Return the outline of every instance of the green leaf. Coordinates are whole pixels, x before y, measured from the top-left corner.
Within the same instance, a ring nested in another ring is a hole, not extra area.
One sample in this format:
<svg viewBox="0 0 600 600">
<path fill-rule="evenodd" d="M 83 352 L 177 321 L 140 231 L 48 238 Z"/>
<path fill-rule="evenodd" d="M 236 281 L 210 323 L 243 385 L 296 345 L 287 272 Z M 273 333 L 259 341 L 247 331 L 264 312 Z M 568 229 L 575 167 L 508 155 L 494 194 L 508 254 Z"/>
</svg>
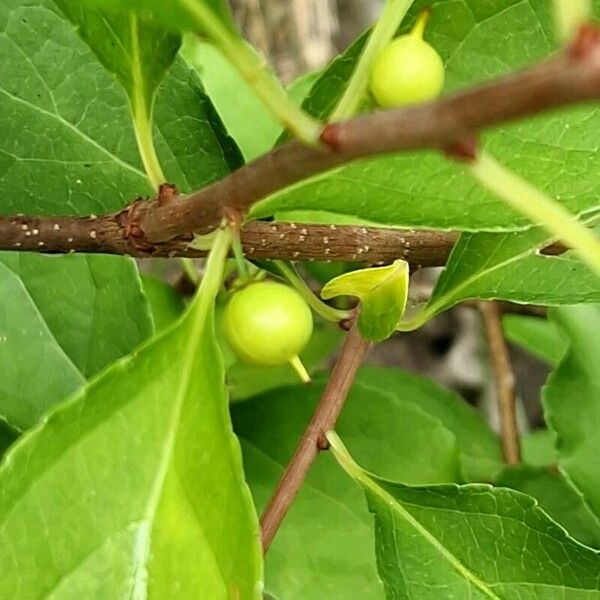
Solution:
<svg viewBox="0 0 600 600">
<path fill-rule="evenodd" d="M 31 427 L 47 409 L 73 392 L 104 367 L 130 352 L 151 334 L 153 327 L 148 305 L 143 293 L 135 264 L 132 260 L 119 257 L 75 255 L 53 257 L 24 253 L 0 253 L 0 362 L 3 366 L 0 384 L 0 415 L 16 427 L 23 429 Z"/>
<path fill-rule="evenodd" d="M 76 27 L 77 31 L 106 69 L 113 74 L 125 89 L 134 108 L 141 102 L 147 115 L 151 115 L 154 94 L 175 58 L 181 42 L 180 36 L 164 29 L 156 23 L 144 18 L 143 14 L 130 11 L 126 13 L 102 12 L 89 8 L 90 3 L 85 0 L 53 0 L 65 15 Z"/>
<path fill-rule="evenodd" d="M 504 466 L 503 457 L 498 436 L 490 429 L 481 412 L 475 409 L 454 392 L 442 387 L 428 378 L 422 377 L 396 369 L 387 369 L 369 366 L 362 369 L 363 385 L 373 391 L 380 390 L 393 395 L 397 402 L 405 402 L 415 406 L 437 420 L 455 436 L 459 450 L 462 480 L 469 482 L 492 482 Z"/>
<path fill-rule="evenodd" d="M 307 144 L 316 145 L 322 126 L 297 107 L 280 83 L 265 66 L 265 61 L 241 39 L 230 14 L 227 0 L 134 0 L 125 2 L 124 0 L 91 0 L 95 6 L 109 7 L 126 13 L 132 10 L 142 12 L 164 25 L 179 31 L 189 31 L 206 38 L 218 48 L 248 82 L 254 92 L 277 119 Z"/>
<path fill-rule="evenodd" d="M 572 537 L 585 544 L 596 548 L 600 547 L 600 523 L 587 506 L 582 498 L 558 472 L 554 472 L 549 469 L 523 466 L 508 469 L 501 474 L 496 484 L 523 492 L 535 498 L 546 513 L 567 530 Z"/>
<path fill-rule="evenodd" d="M 507 339 L 523 348 L 551 365 L 557 365 L 563 357 L 567 350 L 567 342 L 555 324 L 543 318 L 508 314 L 503 316 L 502 321 L 503 328 Z"/>
<path fill-rule="evenodd" d="M 598 458 L 600 451 L 600 440 L 598 434 L 600 423 L 600 380 L 597 367 L 600 363 L 600 305 L 590 305 L 551 310 L 551 318 L 560 328 L 569 340 L 569 352 L 551 376 L 543 392 L 546 419 L 549 426 L 556 434 L 560 468 L 570 482 L 581 494 L 600 522 L 600 465 Z"/>
<path fill-rule="evenodd" d="M 85 0 L 92 5 L 107 8 L 123 12 L 134 10 L 149 14 L 162 25 L 178 31 L 192 30 L 200 34 L 211 36 L 216 23 L 229 29 L 234 29 L 232 17 L 226 0 Z M 205 25 L 199 27 L 200 22 Z"/>
<path fill-rule="evenodd" d="M 514 491 L 478 484 L 462 486 L 449 485 L 414 488 L 384 480 L 365 471 L 354 462 L 337 436 L 331 432 L 329 437 L 335 456 L 344 469 L 364 490 L 370 510 L 375 518 L 376 548 L 379 573 L 383 581 L 388 598 L 419 600 L 445 598 L 534 599 L 563 598 L 578 599 L 596 597 L 600 591 L 597 574 L 600 568 L 600 558 L 596 552 L 578 543 L 550 519 L 533 498 Z"/>
<path fill-rule="evenodd" d="M 597 277 L 571 252 L 558 256 L 547 256 L 538 254 L 538 248 L 543 248 L 549 241 L 546 233 L 537 228 L 524 233 L 496 234 L 463 234 L 457 243 L 422 315 L 418 316 L 415 321 L 421 322 L 463 301 L 470 299 L 505 300 L 518 303 L 554 306 L 569 304 L 600 302 L 600 288 Z"/>
<path fill-rule="evenodd" d="M 211 100 L 229 132 L 239 146 L 246 160 L 249 161 L 267 152 L 272 148 L 282 131 L 282 126 L 272 115 L 263 102 L 258 99 L 251 86 L 216 47 L 189 33 L 184 39 L 182 54 L 186 61 L 195 68 Z M 300 105 L 317 77 L 318 73 L 312 72 L 300 76 L 287 87 L 287 91 L 294 103 Z"/>
<path fill-rule="evenodd" d="M 183 55 L 187 62 L 195 68 L 210 98 L 230 133 L 237 142 L 247 161 L 251 160 L 268 151 L 273 145 L 281 130 L 281 126 L 256 96 L 249 85 L 225 57 L 211 44 L 201 41 L 195 35 L 184 38 Z"/>
<path fill-rule="evenodd" d="M 144 345 L 137 353 L 111 367 L 79 393 L 60 406 L 14 446 L 0 467 L 0 563 L 3 567 L 0 597 L 27 600 L 44 597 L 81 598 L 166 598 L 257 599 L 261 597 L 261 555 L 257 520 L 243 479 L 239 447 L 231 429 L 223 383 L 224 369 L 213 331 L 213 302 L 220 283 L 228 246 L 221 237 L 210 258 L 198 297 L 184 317 L 174 326 Z"/>
<path fill-rule="evenodd" d="M 181 295 L 177 293 L 172 286 L 155 277 L 146 275 L 141 278 L 143 289 L 150 306 L 156 330 L 160 331 L 175 322 L 181 315 L 185 308 L 185 304 Z"/>
<path fill-rule="evenodd" d="M 10 427 L 8 424 L 1 420 L 0 421 L 0 458 L 10 446 L 12 444 L 18 439 L 18 432 Z"/>
<path fill-rule="evenodd" d="M 78 32 L 107 70 L 114 74 L 126 91 L 129 99 L 138 146 L 149 181 L 156 189 L 165 179 L 155 149 L 152 132 L 152 117 L 154 96 L 159 85 L 178 52 L 181 41 L 180 36 L 165 29 L 144 17 L 141 13 L 132 11 L 120 13 L 90 9 L 88 4 L 82 0 L 55 0 L 56 4 L 76 27 Z"/>
<path fill-rule="evenodd" d="M 324 121 L 328 119 L 345 90 L 347 82 L 351 78 L 358 60 L 362 53 L 370 32 L 366 32 L 358 38 L 340 55 L 334 58 L 328 66 L 319 75 L 306 95 L 302 103 L 302 108 L 310 114 Z"/>
<path fill-rule="evenodd" d="M 555 467 L 558 462 L 558 454 L 555 447 L 556 441 L 556 437 L 553 431 L 546 429 L 537 429 L 521 437 L 522 462 L 529 466 L 536 467 Z"/>
<path fill-rule="evenodd" d="M 349 215 L 386 225 L 406 227 L 432 227 L 441 229 L 507 231 L 530 226 L 529 222 L 467 176 L 460 165 L 447 160 L 437 152 L 424 151 L 362 160 L 316 177 L 275 194 L 254 206 L 252 215 L 258 218 L 289 210 L 322 210 Z M 505 74 L 544 58 L 555 50 L 550 2 L 499 0 L 453 2 L 446 0 L 416 0 L 400 31 L 408 32 L 421 8 L 431 5 L 433 12 L 425 37 L 440 53 L 446 65 L 448 92 Z M 594 168 L 596 145 L 592 132 L 600 128 L 600 111 L 594 106 L 584 106 L 497 127 L 483 136 L 486 148 L 502 162 L 578 215 L 598 206 L 600 180 Z M 324 116 L 332 109 L 352 71 L 365 40 L 364 35 L 325 71 L 305 101 L 305 108 L 315 115 Z M 600 0 L 594 0 L 596 14 L 600 14 Z"/>
<path fill-rule="evenodd" d="M 2 214 L 78 215 L 99 214 L 116 210 L 137 197 L 151 193 L 138 153 L 126 95 L 112 76 L 105 71 L 71 25 L 48 0 L 32 3 L 25 0 L 4 0 L 0 6 L 0 20 L 4 34 L 0 39 L 0 53 L 4 58 L 0 68 L 0 190 L 3 200 L 0 210 Z M 242 161 L 238 150 L 226 135 L 195 74 L 176 60 L 159 91 L 155 107 L 155 135 L 157 150 L 168 179 L 184 191 L 195 189 L 221 178 Z"/>
<path fill-rule="evenodd" d="M 180 191 L 191 192 L 202 188 L 224 177 L 243 164 L 243 157 L 235 142 L 226 131 L 220 118 L 205 91 L 196 73 L 179 59 L 171 69 L 159 91 L 154 109 L 155 137 L 159 156 L 168 180 L 176 184 Z"/>
<path fill-rule="evenodd" d="M 337 425 L 352 449 L 370 468 L 410 483 L 418 484 L 461 480 L 464 468 L 490 471 L 490 466 L 498 458 L 500 470 L 503 466 L 498 441 L 478 413 L 455 395 L 440 388 L 426 379 L 394 370 L 370 367 L 361 369 Z M 287 600 L 320 600 L 324 598 L 358 600 L 382 598 L 383 593 L 375 570 L 372 525 L 359 490 L 342 474 L 328 454 L 321 454 L 318 458 L 267 554 L 267 588 L 276 595 Z M 246 474 L 258 506 L 265 505 L 309 420 L 325 384 L 325 378 L 319 376 L 311 385 L 282 388 L 232 407 L 233 426 L 242 441 Z M 334 552 L 335 548 L 342 549 L 343 557 Z M 479 451 L 481 458 L 470 455 Z"/>
<path fill-rule="evenodd" d="M 408 296 L 409 278 L 409 266 L 407 262 L 399 259 L 391 265 L 380 267 L 362 269 L 343 274 L 328 282 L 321 290 L 321 296 L 325 299 L 331 299 L 342 295 L 358 297 L 361 301 L 361 310 L 359 315 L 358 324 L 362 335 L 368 339 L 375 341 L 381 341 L 389 337 L 395 330 L 405 310 Z"/>
</svg>

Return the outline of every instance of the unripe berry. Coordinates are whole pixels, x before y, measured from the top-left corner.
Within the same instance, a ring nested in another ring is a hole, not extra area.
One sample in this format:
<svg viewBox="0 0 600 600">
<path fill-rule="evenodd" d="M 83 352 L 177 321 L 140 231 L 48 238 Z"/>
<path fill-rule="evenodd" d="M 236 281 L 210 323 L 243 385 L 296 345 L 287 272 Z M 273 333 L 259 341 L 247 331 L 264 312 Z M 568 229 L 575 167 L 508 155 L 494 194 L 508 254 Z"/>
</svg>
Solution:
<svg viewBox="0 0 600 600">
<path fill-rule="evenodd" d="M 379 55 L 374 62 L 370 79 L 370 90 L 378 104 L 383 107 L 391 107 L 421 103 L 436 98 L 441 92 L 444 86 L 445 72 L 443 61 L 435 49 L 423 39 L 424 28 L 429 15 L 424 11 L 410 34 L 398 38 L 391 42 Z"/>
<path fill-rule="evenodd" d="M 313 326 L 312 314 L 309 307 L 297 291 L 285 285 L 271 281 L 253 282 L 233 293 L 225 308 L 223 316 L 223 327 L 227 340 L 238 357 L 251 364 L 270 366 L 291 363 L 303 379 L 307 381 L 308 377 L 297 356 L 308 342 L 312 334 Z"/>
</svg>

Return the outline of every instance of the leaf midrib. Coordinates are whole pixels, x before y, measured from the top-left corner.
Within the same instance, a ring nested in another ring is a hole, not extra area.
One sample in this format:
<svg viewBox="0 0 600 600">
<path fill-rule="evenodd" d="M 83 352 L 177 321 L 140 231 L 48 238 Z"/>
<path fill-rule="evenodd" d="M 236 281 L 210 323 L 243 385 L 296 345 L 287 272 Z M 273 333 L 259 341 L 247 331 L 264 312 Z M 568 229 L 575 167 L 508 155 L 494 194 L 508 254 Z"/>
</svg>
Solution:
<svg viewBox="0 0 600 600">
<path fill-rule="evenodd" d="M 198 348 L 206 322 L 206 317 L 209 306 L 205 293 L 198 298 L 196 305 L 192 307 L 193 314 L 191 326 L 188 333 L 186 346 L 183 350 L 184 360 L 182 365 L 180 383 L 174 405 L 173 413 L 162 448 L 162 458 L 158 466 L 157 474 L 146 505 L 145 518 L 149 525 L 149 532 L 146 541 L 145 551 L 135 569 L 134 582 L 132 588 L 132 596 L 135 597 L 135 592 L 139 589 L 147 592 L 148 584 L 148 578 L 144 576 L 150 556 L 152 533 L 165 483 L 171 464 L 180 424 L 183 405 L 189 391 Z M 215 557 L 215 564 L 225 587 L 227 585 L 227 581 L 218 562 Z M 207 548 L 212 552 L 212 548 L 207 543 Z"/>
<path fill-rule="evenodd" d="M 364 488 L 365 492 L 380 498 L 391 513 L 393 521 L 395 516 L 391 509 L 396 508 L 396 512 L 403 518 L 428 542 L 435 548 L 438 552 L 466 581 L 471 583 L 492 600 L 502 600 L 486 584 L 473 573 L 432 534 L 415 518 L 403 507 L 400 501 L 376 483 L 353 459 L 337 435 L 333 433 L 333 439 L 328 436 L 333 451 L 338 462 L 343 469 Z"/>
<path fill-rule="evenodd" d="M 147 538 L 145 551 L 142 555 L 137 566 L 132 587 L 132 597 L 136 596 L 136 590 L 147 592 L 148 580 L 143 573 L 150 557 L 152 531 L 174 451 L 177 435 L 181 421 L 182 408 L 188 394 L 199 347 L 204 329 L 221 281 L 224 262 L 229 248 L 229 237 L 216 240 L 209 257 L 203 280 L 188 314 L 179 321 L 180 326 L 191 316 L 191 325 L 187 333 L 187 340 L 184 350 L 184 358 L 181 370 L 182 374 L 172 416 L 163 445 L 163 457 L 158 466 L 157 475 L 146 506 L 145 517 L 150 527 Z M 227 587 L 227 580 L 222 571 L 220 563 L 215 556 L 215 563 L 224 586 Z M 212 547 L 207 545 L 208 549 L 213 552 Z M 175 332 L 174 328 L 170 331 Z"/>
<path fill-rule="evenodd" d="M 465 581 L 473 585 L 488 597 L 494 600 L 503 600 L 498 596 L 488 587 L 487 583 L 480 579 L 452 553 L 432 534 L 416 519 L 405 509 L 399 501 L 386 491 L 379 487 L 361 468 L 362 476 L 357 476 L 358 481 L 373 494 L 380 497 L 386 504 L 392 515 L 394 521 L 393 510 L 395 506 L 397 513 L 419 533 L 424 539 L 430 543 L 433 547 L 454 569 Z"/>
</svg>

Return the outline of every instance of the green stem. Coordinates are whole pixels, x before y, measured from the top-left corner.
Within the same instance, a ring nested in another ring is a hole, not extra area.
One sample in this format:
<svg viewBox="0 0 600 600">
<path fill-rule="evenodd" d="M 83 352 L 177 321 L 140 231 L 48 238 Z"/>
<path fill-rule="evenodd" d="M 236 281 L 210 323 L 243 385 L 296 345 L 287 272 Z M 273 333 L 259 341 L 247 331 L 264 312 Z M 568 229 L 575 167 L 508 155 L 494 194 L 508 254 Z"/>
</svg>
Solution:
<svg viewBox="0 0 600 600">
<path fill-rule="evenodd" d="M 276 267 L 302 296 L 310 307 L 318 314 L 325 319 L 336 323 L 349 318 L 353 314 L 349 311 L 336 309 L 323 302 L 315 295 L 302 278 L 298 275 L 293 266 L 283 261 L 277 260 L 273 262 Z"/>
<path fill-rule="evenodd" d="M 155 150 L 152 132 L 152 127 L 145 109 L 132 105 L 132 115 L 136 140 L 147 177 L 155 192 L 158 191 L 160 184 L 165 183 L 165 178 Z M 136 105 L 141 104 L 136 102 Z"/>
<path fill-rule="evenodd" d="M 249 271 L 243 250 L 241 241 L 239 231 L 232 231 L 232 248 L 239 278 L 244 282 L 250 279 Z"/>
<path fill-rule="evenodd" d="M 330 430 L 325 434 L 332 453 L 339 464 L 352 478 L 366 485 L 368 478 L 362 468 L 354 461 L 347 448 L 338 435 L 334 430 Z"/>
<path fill-rule="evenodd" d="M 303 383 L 310 383 L 311 379 L 310 375 L 306 369 L 299 356 L 295 356 L 290 359 L 289 363 L 299 377 Z"/>
<path fill-rule="evenodd" d="M 269 71 L 261 58 L 229 29 L 222 22 L 205 4 L 196 0 L 180 0 L 199 30 L 211 40 L 237 69 L 242 76 L 254 90 L 256 94 L 273 114 L 293 135 L 309 145 L 318 145 L 322 127 L 321 123 L 296 106 L 280 83 Z"/>
<path fill-rule="evenodd" d="M 394 37 L 402 21 L 414 0 L 388 0 L 379 19 L 375 25 L 364 49 L 358 61 L 355 69 L 342 96 L 330 117 L 330 121 L 339 121 L 354 116 L 359 109 L 366 94 L 373 63 L 380 53 Z"/>
<path fill-rule="evenodd" d="M 214 244 L 207 259 L 205 271 L 193 302 L 200 311 L 201 309 L 198 305 L 209 302 L 213 302 L 217 295 L 221 285 L 223 277 L 225 263 L 228 256 L 231 240 L 231 235 L 228 227 L 223 227 L 217 233 Z"/>
<path fill-rule="evenodd" d="M 553 8 L 556 36 L 559 42 L 564 43 L 569 43 L 573 38 L 581 25 L 591 20 L 593 16 L 593 9 L 592 0 L 553 0 Z"/>
<path fill-rule="evenodd" d="M 476 597 L 500 600 L 487 583 L 480 579 L 461 562 L 439 539 L 407 510 L 400 499 L 396 498 L 376 481 L 373 476 L 367 472 L 356 463 L 335 431 L 330 431 L 325 434 L 332 454 L 344 471 L 362 486 L 364 490 L 369 492 L 380 499 L 389 510 L 397 512 L 399 518 L 403 520 L 424 541 L 428 543 L 436 554 L 441 556 L 447 563 L 464 581 L 468 581 L 479 592 Z"/>
<path fill-rule="evenodd" d="M 590 229 L 576 219 L 568 210 L 532 185 L 524 179 L 511 171 L 486 152 L 481 152 L 477 160 L 469 166 L 469 170 L 476 179 L 485 187 L 504 201 L 510 206 L 530 219 L 534 224 L 542 226 L 575 251 L 586 264 L 600 277 L 600 241 Z"/>
<path fill-rule="evenodd" d="M 195 265 L 192 259 L 188 258 L 181 258 L 180 263 L 183 270 L 193 285 L 198 286 L 201 280 L 201 278 Z"/>
<path fill-rule="evenodd" d="M 410 34 L 411 35 L 421 40 L 423 39 L 426 27 L 428 23 L 431 16 L 431 9 L 424 9 L 420 14 Z"/>
<path fill-rule="evenodd" d="M 165 178 L 155 150 L 152 128 L 152 116 L 149 111 L 146 103 L 144 91 L 144 76 L 142 70 L 139 46 L 138 26 L 136 14 L 130 13 L 130 23 L 132 46 L 132 67 L 133 91 L 130 96 L 130 103 L 133 123 L 137 143 L 147 177 L 156 193 L 161 184 L 165 182 Z"/>
</svg>

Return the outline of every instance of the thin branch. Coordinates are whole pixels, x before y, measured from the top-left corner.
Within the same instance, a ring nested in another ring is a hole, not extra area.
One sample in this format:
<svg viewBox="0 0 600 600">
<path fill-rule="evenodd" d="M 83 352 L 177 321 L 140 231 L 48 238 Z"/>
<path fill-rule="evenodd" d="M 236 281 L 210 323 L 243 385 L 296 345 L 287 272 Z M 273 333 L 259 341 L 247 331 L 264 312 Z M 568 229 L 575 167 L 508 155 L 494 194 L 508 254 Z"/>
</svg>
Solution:
<svg viewBox="0 0 600 600">
<path fill-rule="evenodd" d="M 195 256 L 187 247 L 193 232 L 205 233 L 218 226 L 226 209 L 232 209 L 244 214 L 252 204 L 292 184 L 358 158 L 381 154 L 431 148 L 446 150 L 450 148 L 455 157 L 462 142 L 469 140 L 481 129 L 565 105 L 600 99 L 600 29 L 589 24 L 583 27 L 573 45 L 563 53 L 528 69 L 424 105 L 371 114 L 347 121 L 328 125 L 322 133 L 323 148 L 312 148 L 291 142 L 242 167 L 222 180 L 186 197 L 179 197 L 171 186 L 163 185 L 154 201 L 136 200 L 119 212 L 101 217 L 72 218 L 5 217 L 0 222 L 0 248 L 14 250 L 106 252 L 139 256 Z M 352 255 L 359 253 L 357 244 L 329 257 L 323 242 L 318 250 L 311 246 L 314 256 L 305 256 L 304 245 L 291 251 L 293 256 L 278 252 L 272 258 L 327 259 L 376 261 L 353 259 Z M 269 237 L 263 236 L 252 241 L 247 249 L 255 248 L 256 258 L 266 258 L 260 246 L 271 247 Z M 362 246 L 373 246 L 368 240 Z M 398 258 L 397 243 L 393 241 Z"/>
<path fill-rule="evenodd" d="M 478 307 L 482 315 L 489 347 L 491 365 L 493 371 L 500 415 L 502 444 L 505 462 L 510 465 L 520 464 L 521 458 L 520 441 L 518 428 L 516 408 L 516 384 L 508 350 L 502 327 L 500 306 L 494 302 L 481 302 Z"/>
<path fill-rule="evenodd" d="M 340 261 L 367 264 L 389 264 L 400 257 L 416 267 L 444 266 L 459 233 L 423 230 L 287 223 L 272 223 L 256 221 L 246 224 L 241 231 L 241 239 L 244 252 L 248 258 L 257 260 Z M 189 247 L 193 238 L 190 234 L 151 245 L 145 245 L 128 230 L 128 218 L 123 214 L 78 219 L 69 217 L 43 218 L 19 216 L 15 217 L 0 217 L 0 250 L 33 251 L 47 253 L 68 253 L 72 251 L 124 255 L 140 258 L 168 257 L 184 257 L 195 258 L 205 256 L 206 252 Z M 544 253 L 559 254 L 567 250 L 563 245 L 555 244 L 544 249 Z"/>
<path fill-rule="evenodd" d="M 139 208 L 137 224 L 140 235 L 152 242 L 164 241 L 190 231 L 206 232 L 218 226 L 225 207 L 233 208 L 243 214 L 256 202 L 290 185 L 356 159 L 382 154 L 431 148 L 446 149 L 488 127 L 566 105 L 600 99 L 600 29 L 589 24 L 583 27 L 573 45 L 564 52 L 526 70 L 506 76 L 490 83 L 447 96 L 437 101 L 417 106 L 375 113 L 347 121 L 326 126 L 321 137 L 326 149 L 303 146 L 297 142 L 291 142 L 242 167 L 224 179 L 190 196 L 168 202 L 149 203 Z"/>
<path fill-rule="evenodd" d="M 353 325 L 348 334 L 320 401 L 312 418 L 304 433 L 294 454 L 282 476 L 261 518 L 263 551 L 267 551 L 281 523 L 288 511 L 304 481 L 311 466 L 320 450 L 327 448 L 325 434 L 333 428 L 342 409 L 357 372 L 370 345 L 359 333 L 357 327 Z"/>
<path fill-rule="evenodd" d="M 260 260 L 280 259 L 304 261 L 313 260 L 331 260 L 373 264 L 389 263 L 398 258 L 423 266 L 443 266 L 458 237 L 457 233 L 348 226 L 337 226 L 284 223 L 250 222 L 240 230 L 243 249 L 248 258 Z M 138 257 L 200 257 L 207 253 L 189 247 L 192 236 L 183 236 L 147 247 L 141 246 L 113 216 L 89 219 L 12 217 L 0 219 L 0 250 L 22 250 L 55 253 L 65 253 L 75 250 L 93 253 L 123 254 Z"/>
</svg>

